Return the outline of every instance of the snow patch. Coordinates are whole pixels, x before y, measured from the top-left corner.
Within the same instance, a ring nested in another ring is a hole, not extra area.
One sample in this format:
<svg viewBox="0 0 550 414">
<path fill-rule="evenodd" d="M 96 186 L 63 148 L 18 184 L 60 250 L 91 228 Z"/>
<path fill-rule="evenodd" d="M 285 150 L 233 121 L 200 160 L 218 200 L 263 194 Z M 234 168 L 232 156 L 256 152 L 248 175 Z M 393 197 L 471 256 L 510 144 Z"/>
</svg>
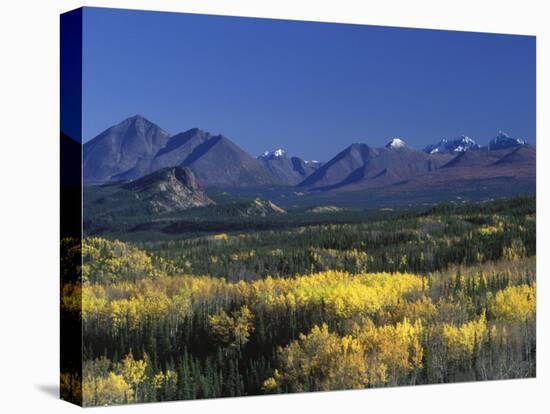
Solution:
<svg viewBox="0 0 550 414">
<path fill-rule="evenodd" d="M 390 141 L 386 146 L 387 148 L 391 148 L 395 149 L 398 148 L 402 148 L 407 147 L 407 144 L 402 139 L 398 138 L 394 138 L 390 140 Z"/>
<path fill-rule="evenodd" d="M 259 158 L 263 158 L 273 160 L 273 159 L 282 158 L 286 157 L 286 152 L 283 148 L 279 148 L 272 151 L 265 151 L 264 153 L 259 156 Z"/>
<path fill-rule="evenodd" d="M 435 144 L 429 145 L 425 147 L 424 151 L 430 154 L 445 153 L 456 153 L 479 149 L 481 148 L 475 140 L 465 135 L 459 137 L 452 140 L 442 139 L 439 143 Z"/>
</svg>

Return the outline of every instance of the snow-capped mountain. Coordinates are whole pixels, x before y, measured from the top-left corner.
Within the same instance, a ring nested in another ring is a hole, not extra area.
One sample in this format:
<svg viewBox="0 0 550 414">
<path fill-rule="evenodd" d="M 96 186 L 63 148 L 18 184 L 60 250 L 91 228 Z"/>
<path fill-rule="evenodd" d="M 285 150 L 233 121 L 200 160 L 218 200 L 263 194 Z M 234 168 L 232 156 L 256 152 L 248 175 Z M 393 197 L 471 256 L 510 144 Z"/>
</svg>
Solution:
<svg viewBox="0 0 550 414">
<path fill-rule="evenodd" d="M 509 135 L 501 131 L 499 131 L 497 135 L 489 142 L 489 149 L 491 150 L 506 149 L 526 145 L 525 141 L 523 139 L 515 138 L 510 137 Z"/>
<path fill-rule="evenodd" d="M 396 137 L 396 138 L 391 139 L 386 145 L 385 147 L 388 148 L 396 149 L 399 148 L 404 148 L 408 146 L 405 141 L 404 141 L 401 139 Z"/>
<path fill-rule="evenodd" d="M 286 184 L 294 185 L 303 180 L 322 165 L 322 163 L 315 161 L 306 161 L 298 157 L 288 155 L 284 149 L 280 148 L 271 151 L 266 151 L 257 157 L 261 164 L 275 177 L 282 182 Z"/>
<path fill-rule="evenodd" d="M 286 154 L 287 154 L 285 150 L 281 148 L 279 148 L 272 151 L 266 151 L 259 156 L 258 158 L 272 160 L 280 158 L 286 158 Z"/>
<path fill-rule="evenodd" d="M 142 116 L 133 116 L 110 128 L 85 144 L 83 149 L 73 151 L 84 154 L 84 183 L 92 185 L 117 182 L 147 184 L 157 170 L 174 182 L 180 172 L 170 169 L 187 167 L 196 181 L 206 191 L 210 188 L 267 188 L 272 189 L 281 186 L 296 186 L 302 191 L 331 192 L 358 192 L 369 189 L 392 187 L 392 191 L 415 191 L 419 188 L 437 185 L 445 192 L 451 186 L 471 179 L 476 187 L 480 185 L 476 180 L 487 180 L 483 183 L 500 191 L 501 181 L 524 190 L 534 188 L 536 157 L 536 147 L 528 145 L 523 139 L 514 138 L 501 131 L 483 148 L 468 136 L 461 136 L 452 140 L 444 139 L 420 152 L 400 138 L 392 138 L 384 147 L 375 148 L 363 143 L 351 144 L 326 162 L 307 160 L 293 156 L 280 147 L 253 157 L 224 135 L 213 135 L 196 127 L 172 136 Z M 173 191 L 188 194 L 176 182 Z M 143 181 L 138 181 L 145 176 L 150 177 Z"/>
<path fill-rule="evenodd" d="M 470 150 L 480 149 L 481 147 L 476 141 L 469 137 L 464 135 L 459 137 L 452 140 L 442 139 L 439 143 L 428 145 L 423 151 L 429 154 L 448 153 L 457 153 L 464 152 Z"/>
</svg>

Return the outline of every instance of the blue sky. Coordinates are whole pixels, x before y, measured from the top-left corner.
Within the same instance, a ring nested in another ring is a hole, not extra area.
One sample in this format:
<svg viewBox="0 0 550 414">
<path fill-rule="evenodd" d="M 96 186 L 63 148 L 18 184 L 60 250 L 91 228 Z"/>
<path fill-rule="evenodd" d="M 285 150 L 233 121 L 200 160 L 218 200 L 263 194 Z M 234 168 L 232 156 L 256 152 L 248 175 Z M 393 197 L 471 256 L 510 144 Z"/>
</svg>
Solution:
<svg viewBox="0 0 550 414">
<path fill-rule="evenodd" d="M 83 55 L 83 137 L 86 142 L 108 127 L 139 113 L 173 134 L 195 127 L 227 136 L 253 155 L 278 147 L 286 148 L 289 153 L 311 159 L 327 160 L 352 142 L 365 142 L 373 146 L 382 146 L 392 137 L 400 137 L 419 149 L 430 143 L 464 134 L 485 143 L 500 130 L 535 143 L 535 37 L 353 25 L 90 8 L 84 11 Z"/>
</svg>

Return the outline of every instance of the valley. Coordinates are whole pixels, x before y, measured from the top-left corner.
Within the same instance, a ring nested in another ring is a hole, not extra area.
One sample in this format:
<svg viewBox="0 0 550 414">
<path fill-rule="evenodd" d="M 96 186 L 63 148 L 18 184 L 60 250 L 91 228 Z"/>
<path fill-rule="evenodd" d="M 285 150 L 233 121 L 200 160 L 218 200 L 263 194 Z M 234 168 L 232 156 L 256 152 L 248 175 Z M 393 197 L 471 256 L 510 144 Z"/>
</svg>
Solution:
<svg viewBox="0 0 550 414">
<path fill-rule="evenodd" d="M 410 147 L 403 139 L 393 138 L 384 148 L 374 148 L 365 143 L 351 144 L 326 162 L 307 160 L 289 155 L 282 149 L 267 151 L 257 157 L 249 155 L 224 135 L 214 135 L 196 128 L 171 136 L 161 128 L 141 116 L 134 116 L 107 130 L 84 145 L 84 229 L 87 234 L 120 235 L 127 232 L 134 237 L 177 237 L 189 232 L 266 228 L 294 223 L 324 222 L 325 218 L 308 214 L 307 208 L 332 206 L 346 210 L 330 216 L 329 220 L 351 221 L 393 210 L 422 208 L 444 203 L 461 203 L 495 200 L 534 194 L 536 184 L 536 148 L 500 132 L 484 147 L 465 136 L 431 145 L 421 151 Z M 189 178 L 178 180 L 176 172 Z"/>
<path fill-rule="evenodd" d="M 473 203 L 451 203 L 409 210 L 356 211 L 327 206 L 290 213 L 277 210 L 264 215 L 269 204 L 255 203 L 261 212 L 253 222 L 241 216 L 250 206 L 249 202 L 231 212 L 218 203 L 186 210 L 191 216 L 202 210 L 216 209 L 206 222 L 188 220 L 189 228 L 173 221 L 173 233 L 164 238 L 149 230 L 136 237 L 132 231 L 85 237 L 82 241 L 82 283 L 68 279 L 63 282 L 62 306 L 64 314 L 82 318 L 84 341 L 82 391 L 85 406 L 264 394 L 532 377 L 536 371 L 536 223 L 535 197 L 525 197 Z M 62 393 L 75 397 L 79 378 L 62 374 Z M 62 256 L 69 262 L 79 248 L 76 238 L 62 242 Z"/>
<path fill-rule="evenodd" d="M 140 116 L 127 119 L 84 145 L 83 238 L 65 238 L 61 248 L 66 268 L 81 269 L 80 280 L 69 272 L 62 281 L 62 308 L 64 317 L 83 322 L 83 377 L 62 373 L 62 392 L 67 399 L 82 400 L 87 406 L 187 399 L 533 377 L 536 373 L 536 148 L 501 132 L 484 146 L 465 136 L 416 150 L 397 137 L 381 148 L 353 142 L 324 163 L 290 156 L 281 148 L 253 157 L 228 138 L 195 128 L 172 136 Z"/>
</svg>

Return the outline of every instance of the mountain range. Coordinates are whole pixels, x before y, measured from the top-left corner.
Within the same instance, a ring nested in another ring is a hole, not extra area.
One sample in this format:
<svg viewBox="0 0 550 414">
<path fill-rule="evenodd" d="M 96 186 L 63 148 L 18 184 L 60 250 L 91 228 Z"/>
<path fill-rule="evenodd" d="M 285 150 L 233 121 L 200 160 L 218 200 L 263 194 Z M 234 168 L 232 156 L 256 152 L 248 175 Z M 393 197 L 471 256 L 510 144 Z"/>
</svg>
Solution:
<svg viewBox="0 0 550 414">
<path fill-rule="evenodd" d="M 155 124 L 137 114 L 108 129 L 84 145 L 84 180 L 86 185 L 92 185 L 123 182 L 131 186 L 148 175 L 174 167 L 182 167 L 189 170 L 199 186 L 207 189 L 274 188 L 282 186 L 291 187 L 302 193 L 319 193 L 332 194 L 375 191 L 392 193 L 399 191 L 413 192 L 418 188 L 448 191 L 456 186 L 475 186 L 482 190 L 487 183 L 496 181 L 520 192 L 533 189 L 535 181 L 536 149 L 521 139 L 513 138 L 500 131 L 485 147 L 466 135 L 451 140 L 445 139 L 420 151 L 413 148 L 400 138 L 393 138 L 383 148 L 375 148 L 363 143 L 351 144 L 326 162 L 308 161 L 288 154 L 281 148 L 253 157 L 226 136 L 217 135 L 195 128 L 172 136 Z"/>
<path fill-rule="evenodd" d="M 497 135 L 491 140 L 487 146 L 483 146 L 479 144 L 473 139 L 465 135 L 460 136 L 454 139 L 449 140 L 444 138 L 436 144 L 429 145 L 424 148 L 424 152 L 431 154 L 450 153 L 455 153 L 455 154 L 472 150 L 489 149 L 487 150 L 508 149 L 526 145 L 525 141 L 522 139 L 509 137 L 509 135 L 501 131 L 499 131 Z"/>
<path fill-rule="evenodd" d="M 84 180 L 86 184 L 101 184 L 109 182 L 134 180 L 159 169 L 176 166 L 190 167 L 203 187 L 234 187 L 282 184 L 257 161 L 224 135 L 214 135 L 196 128 L 171 136 L 159 127 L 141 116 L 136 115 L 108 129 L 84 145 Z"/>
<path fill-rule="evenodd" d="M 287 155 L 285 150 L 279 148 L 273 151 L 267 151 L 257 157 L 257 158 L 268 171 L 284 184 L 291 185 L 295 185 L 301 182 L 323 165 L 318 161 L 307 161 L 295 156 L 290 157 Z"/>
</svg>

